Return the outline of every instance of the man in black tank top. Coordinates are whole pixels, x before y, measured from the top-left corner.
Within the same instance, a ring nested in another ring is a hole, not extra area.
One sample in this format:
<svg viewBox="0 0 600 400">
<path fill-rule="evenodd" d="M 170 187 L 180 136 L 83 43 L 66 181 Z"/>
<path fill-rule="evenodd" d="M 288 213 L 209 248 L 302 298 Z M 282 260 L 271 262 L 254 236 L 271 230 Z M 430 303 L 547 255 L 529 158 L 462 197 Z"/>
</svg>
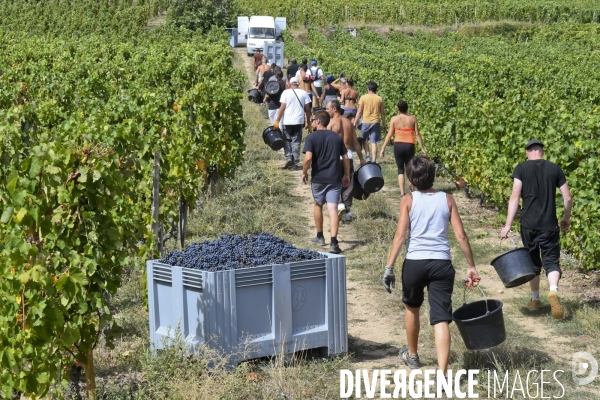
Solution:
<svg viewBox="0 0 600 400">
<path fill-rule="evenodd" d="M 536 276 L 530 283 L 532 295 L 527 307 L 530 311 L 538 311 L 540 307 L 539 287 L 541 268 L 545 270 L 549 283 L 550 289 L 548 297 L 553 317 L 557 319 L 563 318 L 564 312 L 558 296 L 558 284 L 562 273 L 559 265 L 560 249 L 560 229 L 566 232 L 569 227 L 572 204 L 572 197 L 567 184 L 565 176 L 560 166 L 542 158 L 544 154 L 543 144 L 537 140 L 531 140 L 526 146 L 526 153 L 528 161 L 518 164 L 514 171 L 512 176 L 514 180 L 513 189 L 509 202 L 506 225 L 501 232 L 501 238 L 507 238 L 518 208 L 520 198 L 523 198 L 521 222 L 521 236 L 524 247 L 528 248 L 532 260 L 536 268 Z M 559 224 L 556 214 L 556 189 L 560 189 L 564 203 L 564 213 Z"/>
</svg>

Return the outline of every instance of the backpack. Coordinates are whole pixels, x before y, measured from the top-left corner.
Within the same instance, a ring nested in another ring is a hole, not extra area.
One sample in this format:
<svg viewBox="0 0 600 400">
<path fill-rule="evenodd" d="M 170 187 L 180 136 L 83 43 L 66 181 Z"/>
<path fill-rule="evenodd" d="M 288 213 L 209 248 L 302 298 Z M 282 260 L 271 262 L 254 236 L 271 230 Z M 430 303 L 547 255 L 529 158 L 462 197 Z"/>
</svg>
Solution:
<svg viewBox="0 0 600 400">
<path fill-rule="evenodd" d="M 315 76 L 313 76 L 311 72 L 310 73 L 310 69 L 309 72 L 308 70 L 303 78 L 303 81 L 309 83 L 311 83 L 315 81 Z"/>
<path fill-rule="evenodd" d="M 315 81 L 320 80 L 320 79 L 323 75 L 323 73 L 321 69 L 317 66 L 314 70 L 313 67 L 310 67 L 309 69 L 310 73 L 313 78 L 312 80 Z M 320 74 L 319 76 L 319 72 L 320 70 Z"/>
</svg>

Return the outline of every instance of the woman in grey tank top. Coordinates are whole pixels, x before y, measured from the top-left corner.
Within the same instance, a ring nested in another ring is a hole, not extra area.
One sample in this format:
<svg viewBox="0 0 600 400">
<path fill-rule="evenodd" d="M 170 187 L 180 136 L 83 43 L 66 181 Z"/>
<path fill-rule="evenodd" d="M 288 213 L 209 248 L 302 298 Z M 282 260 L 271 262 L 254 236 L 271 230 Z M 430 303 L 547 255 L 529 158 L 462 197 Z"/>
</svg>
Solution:
<svg viewBox="0 0 600 400">
<path fill-rule="evenodd" d="M 402 299 L 406 307 L 405 320 L 408 346 L 402 348 L 400 356 L 411 369 L 420 368 L 417 350 L 420 327 L 419 320 L 419 312 L 424 299 L 424 287 L 428 288 L 428 299 L 430 307 L 430 324 L 434 326 L 435 344 L 439 369 L 446 375 L 450 350 L 450 339 L 449 324 L 452 320 L 452 305 L 451 300 L 454 284 L 455 271 L 451 262 L 448 232 L 448 225 L 451 224 L 457 240 L 469 266 L 466 273 L 467 287 L 473 288 L 480 279 L 476 269 L 470 245 L 459 215 L 455 201 L 451 195 L 432 189 L 435 176 L 435 164 L 430 160 L 421 156 L 415 156 L 407 166 L 407 177 L 416 190 L 409 196 L 403 196 L 400 203 L 400 217 L 384 273 L 383 284 L 390 294 L 395 285 L 394 265 L 404 243 L 408 238 L 407 251 L 402 270 Z M 410 225 L 410 238 L 406 234 Z"/>
</svg>

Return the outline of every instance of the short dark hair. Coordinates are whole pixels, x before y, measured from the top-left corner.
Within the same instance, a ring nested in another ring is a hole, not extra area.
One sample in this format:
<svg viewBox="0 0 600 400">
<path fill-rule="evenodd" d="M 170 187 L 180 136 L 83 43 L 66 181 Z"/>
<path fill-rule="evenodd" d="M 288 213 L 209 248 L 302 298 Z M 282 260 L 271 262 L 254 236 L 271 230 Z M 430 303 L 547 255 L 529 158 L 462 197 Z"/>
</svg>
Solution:
<svg viewBox="0 0 600 400">
<path fill-rule="evenodd" d="M 308 60 L 305 58 L 302 59 L 302 64 L 304 64 L 304 65 L 308 64 Z"/>
<path fill-rule="evenodd" d="M 277 64 L 276 63 L 272 63 L 271 65 L 271 69 L 272 67 L 273 69 L 277 67 Z"/>
<path fill-rule="evenodd" d="M 341 105 L 339 101 L 340 100 L 332 100 L 327 103 L 328 104 L 329 104 L 331 108 L 335 108 L 337 113 L 343 114 L 343 110 L 341 110 Z"/>
<path fill-rule="evenodd" d="M 433 185 L 435 178 L 436 167 L 434 161 L 422 156 L 416 156 L 411 159 L 407 165 L 407 177 L 412 184 L 419 190 L 425 190 L 430 189 Z"/>
<path fill-rule="evenodd" d="M 319 120 L 322 126 L 327 127 L 330 121 L 330 117 L 328 113 L 325 111 L 317 111 L 313 116 L 313 118 Z"/>
<path fill-rule="evenodd" d="M 276 72 L 275 77 L 278 79 L 282 79 L 283 77 L 283 72 L 280 70 Z"/>
<path fill-rule="evenodd" d="M 372 93 L 376 93 L 378 88 L 378 87 L 377 83 L 370 81 L 367 85 L 368 90 L 374 92 Z"/>
<path fill-rule="evenodd" d="M 348 77 L 346 81 L 349 86 L 354 86 L 354 82 L 353 77 Z"/>
<path fill-rule="evenodd" d="M 400 100 L 397 105 L 398 110 L 402 113 L 406 113 L 408 110 L 408 105 L 406 101 L 402 100 Z"/>
</svg>

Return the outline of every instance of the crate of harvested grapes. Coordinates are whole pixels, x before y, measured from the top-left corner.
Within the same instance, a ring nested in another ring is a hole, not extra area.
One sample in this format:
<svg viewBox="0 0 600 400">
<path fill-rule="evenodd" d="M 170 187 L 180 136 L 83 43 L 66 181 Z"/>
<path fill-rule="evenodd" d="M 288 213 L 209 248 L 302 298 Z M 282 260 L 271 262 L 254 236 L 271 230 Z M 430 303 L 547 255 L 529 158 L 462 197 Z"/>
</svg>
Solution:
<svg viewBox="0 0 600 400">
<path fill-rule="evenodd" d="M 190 347 L 204 343 L 228 353 L 233 364 L 248 359 L 319 348 L 324 355 L 347 353 L 346 273 L 344 256 L 299 249 L 270 234 L 263 233 L 259 235 L 225 235 L 215 240 L 189 244 L 185 251 L 169 253 L 164 259 L 148 261 L 147 268 L 151 342 L 158 350 L 173 337 L 178 326 Z"/>
</svg>

